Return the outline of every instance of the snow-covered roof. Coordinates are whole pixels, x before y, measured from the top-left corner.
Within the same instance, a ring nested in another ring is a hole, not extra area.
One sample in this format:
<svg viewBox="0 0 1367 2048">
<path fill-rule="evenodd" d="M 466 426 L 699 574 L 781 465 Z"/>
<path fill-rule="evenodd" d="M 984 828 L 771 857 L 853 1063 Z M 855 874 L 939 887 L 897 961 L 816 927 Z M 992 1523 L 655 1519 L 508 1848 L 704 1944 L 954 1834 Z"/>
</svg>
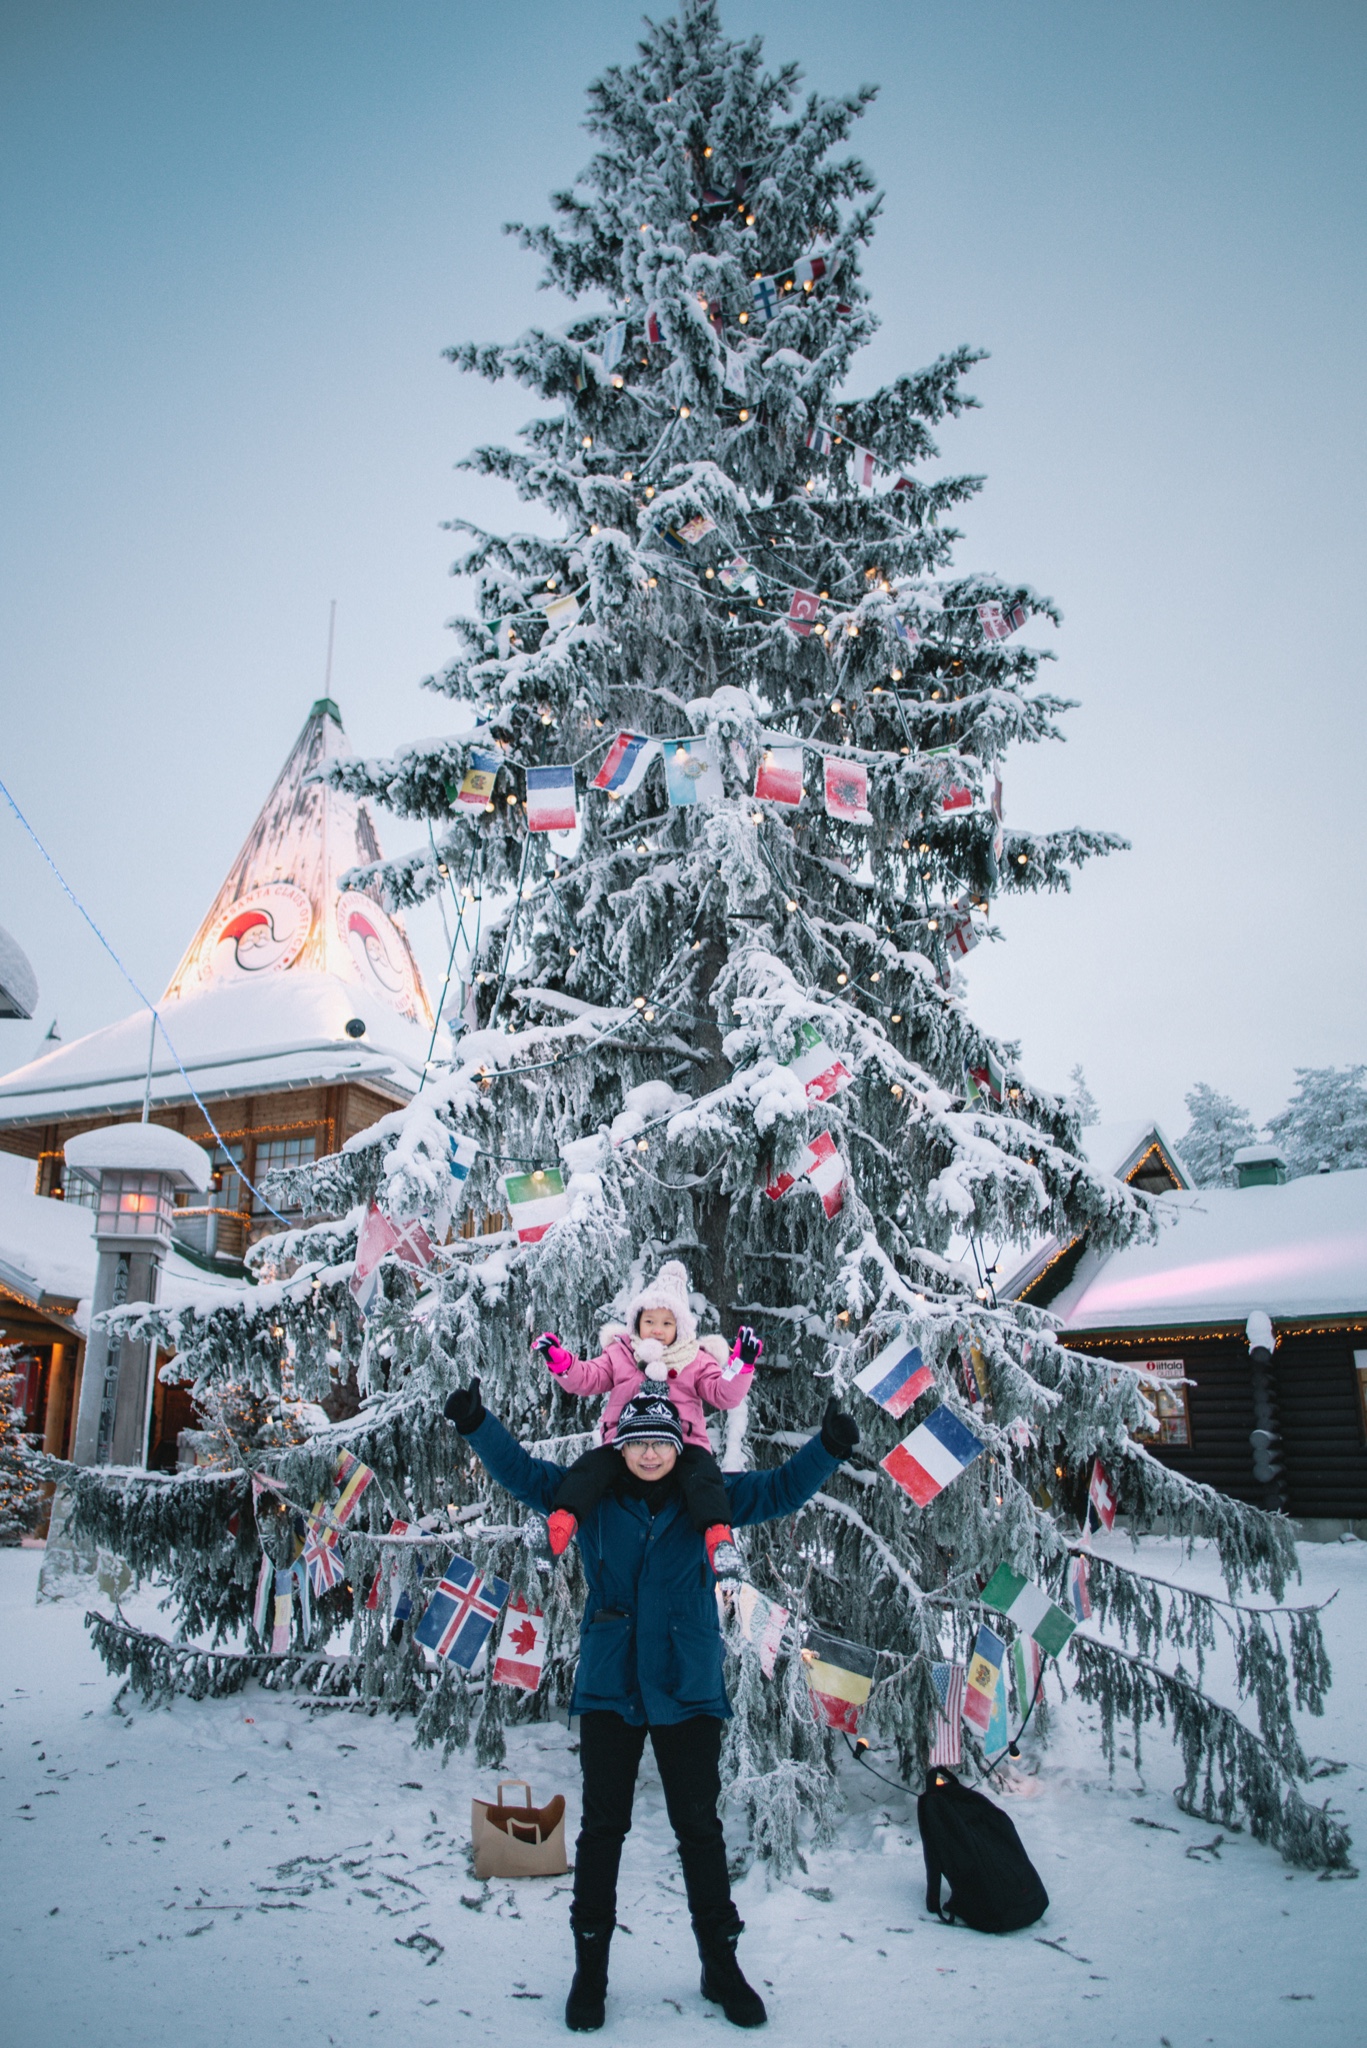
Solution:
<svg viewBox="0 0 1367 2048">
<path fill-rule="evenodd" d="M 1144 1187 L 1150 1170 L 1169 1170 L 1182 1188 L 1191 1189 L 1195 1185 L 1192 1173 L 1156 1121 L 1149 1119 L 1091 1125 L 1082 1130 L 1082 1149 L 1088 1163 L 1099 1173 L 1126 1182 L 1142 1165 L 1147 1169 L 1138 1176 L 1138 1185 Z M 1033 1241 L 1015 1255 L 1004 1251 L 999 1259 L 1001 1270 L 996 1289 L 1003 1298 L 1018 1299 L 1033 1287 L 1075 1239 L 1062 1239 L 1050 1233 Z M 1149 1155 L 1156 1152 L 1158 1156 L 1151 1161 Z"/>
<path fill-rule="evenodd" d="M 349 754 L 336 704 L 321 698 L 314 706 L 251 832 L 167 988 L 159 1014 L 196 1091 L 204 1097 L 365 1080 L 403 1098 L 418 1087 L 432 1029 L 431 1007 L 400 919 L 388 916 L 369 895 L 340 886 L 347 868 L 380 858 L 379 841 L 365 805 L 311 778 L 330 761 Z M 51 1051 L 0 1079 L 0 1127 L 103 1114 L 142 1107 L 152 1015 L 143 1009 L 127 1019 Z M 153 1062 L 152 1102 L 159 1106 L 190 1101 L 192 1092 L 159 1030 Z M 345 1025 L 359 1018 L 366 1027 L 360 1038 L 348 1036 Z"/>
<path fill-rule="evenodd" d="M 50 1316 L 54 1321 L 83 1334 L 87 1331 L 98 1253 L 93 1233 L 94 1213 L 90 1208 L 37 1195 L 34 1190 L 34 1161 L 0 1152 L 0 1289 Z M 208 1274 L 181 1257 L 173 1245 L 163 1268 L 160 1300 L 173 1308 L 190 1304 L 207 1307 L 227 1289 L 242 1283 Z M 0 1339 L 5 1328 L 5 1299 L 0 1293 Z"/>
<path fill-rule="evenodd" d="M 1100 1172 L 1124 1181 L 1155 1146 L 1159 1147 L 1181 1183 L 1187 1187 L 1195 1186 L 1193 1176 L 1160 1126 L 1153 1119 L 1097 1124 L 1085 1128 L 1082 1134 L 1084 1151 L 1089 1163 Z"/>
<path fill-rule="evenodd" d="M 1156 1242 L 1109 1253 L 1084 1252 L 1072 1280 L 1048 1305 L 1071 1333 L 1243 1322 L 1251 1311 L 1262 1308 L 1275 1322 L 1367 1313 L 1367 1168 L 1301 1177 L 1286 1184 L 1182 1192 L 1156 1198 L 1165 1223 Z"/>
<path fill-rule="evenodd" d="M 418 1087 L 431 1033 L 333 974 L 293 973 L 252 982 L 222 983 L 161 1007 L 161 1017 L 196 1091 L 203 1097 L 368 1080 L 388 1093 L 409 1097 Z M 0 1127 L 54 1121 L 141 1108 L 145 1089 L 151 1014 L 145 1011 L 59 1047 L 0 1079 Z M 153 1063 L 152 1100 L 154 1107 L 191 1102 L 191 1091 L 159 1030 Z M 345 1025 L 356 1018 L 367 1026 L 363 1037 L 349 1037 Z"/>
<path fill-rule="evenodd" d="M 23 951 L 8 931 L 0 926 L 0 1018 L 31 1018 L 38 999 L 38 984 L 31 965 Z"/>
<path fill-rule="evenodd" d="M 152 1122 L 102 1126 L 67 1140 L 64 1149 L 66 1162 L 93 1175 L 113 1170 L 163 1174 L 182 1186 L 200 1193 L 207 1191 L 212 1170 L 207 1150 L 178 1132 Z"/>
</svg>

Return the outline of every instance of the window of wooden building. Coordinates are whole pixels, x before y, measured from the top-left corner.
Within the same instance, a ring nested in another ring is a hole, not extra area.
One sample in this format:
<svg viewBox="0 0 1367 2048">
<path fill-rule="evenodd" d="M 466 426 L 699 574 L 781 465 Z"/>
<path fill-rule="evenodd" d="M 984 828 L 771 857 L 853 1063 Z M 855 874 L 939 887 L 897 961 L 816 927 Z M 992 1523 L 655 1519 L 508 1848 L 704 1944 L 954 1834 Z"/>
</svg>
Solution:
<svg viewBox="0 0 1367 2048">
<path fill-rule="evenodd" d="M 1148 1430 L 1136 1433 L 1140 1441 L 1161 1446 L 1189 1447 L 1192 1441 L 1187 1379 L 1182 1359 L 1136 1361 L 1136 1368 L 1141 1375 L 1144 1390 L 1156 1410 L 1154 1426 Z"/>
</svg>

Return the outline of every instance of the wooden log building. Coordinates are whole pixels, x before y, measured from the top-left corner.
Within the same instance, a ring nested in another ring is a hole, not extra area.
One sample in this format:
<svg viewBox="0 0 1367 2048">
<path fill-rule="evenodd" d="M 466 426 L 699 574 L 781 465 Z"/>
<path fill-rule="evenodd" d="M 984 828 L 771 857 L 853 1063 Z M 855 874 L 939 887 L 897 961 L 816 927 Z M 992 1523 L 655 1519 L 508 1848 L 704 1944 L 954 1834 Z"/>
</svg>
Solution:
<svg viewBox="0 0 1367 2048">
<path fill-rule="evenodd" d="M 1305 1536 L 1367 1535 L 1367 1169 L 1287 1179 L 1275 1152 L 1250 1146 L 1236 1163 L 1238 1187 L 1200 1190 L 1175 1185 L 1160 1194 L 1162 1225 L 1156 1242 L 1107 1254 L 1094 1251 L 1082 1240 L 1040 1247 L 1001 1291 L 1058 1315 L 1070 1347 L 1144 1369 L 1159 1417 L 1151 1446 L 1166 1463 L 1237 1498 L 1282 1510 L 1298 1520 Z M 1270 1358 L 1249 1319 L 1265 1315 L 1271 1322 Z M 1187 1178 L 1178 1156 L 1170 1155 L 1174 1178 Z"/>
</svg>

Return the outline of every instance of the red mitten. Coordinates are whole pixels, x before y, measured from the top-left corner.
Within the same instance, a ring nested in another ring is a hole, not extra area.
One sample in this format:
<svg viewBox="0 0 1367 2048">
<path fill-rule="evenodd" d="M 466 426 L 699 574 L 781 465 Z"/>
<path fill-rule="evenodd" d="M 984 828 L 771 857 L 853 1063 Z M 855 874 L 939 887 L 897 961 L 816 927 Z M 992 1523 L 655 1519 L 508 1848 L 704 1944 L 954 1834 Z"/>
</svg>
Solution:
<svg viewBox="0 0 1367 2048">
<path fill-rule="evenodd" d="M 573 1353 L 562 1346 L 559 1339 L 554 1333 L 546 1332 L 536 1339 L 532 1347 L 534 1353 L 543 1356 L 551 1373 L 558 1376 L 566 1372 L 574 1361 Z"/>
</svg>

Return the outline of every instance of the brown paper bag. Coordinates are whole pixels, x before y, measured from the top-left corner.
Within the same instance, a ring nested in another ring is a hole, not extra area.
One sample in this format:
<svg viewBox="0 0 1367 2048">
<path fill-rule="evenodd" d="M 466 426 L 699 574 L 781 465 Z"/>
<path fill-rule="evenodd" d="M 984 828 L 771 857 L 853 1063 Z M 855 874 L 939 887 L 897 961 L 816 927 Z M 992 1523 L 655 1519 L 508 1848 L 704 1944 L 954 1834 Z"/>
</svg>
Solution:
<svg viewBox="0 0 1367 2048">
<path fill-rule="evenodd" d="M 565 1799 L 559 1794 L 543 1808 L 533 1808 L 528 1781 L 509 1779 L 499 1782 L 496 1802 L 472 1800 L 472 1838 L 476 1876 L 481 1879 L 527 1877 L 565 1874 L 568 1869 L 565 1846 Z M 523 1805 L 504 1805 L 504 1787 L 521 1787 L 525 1796 Z"/>
</svg>

